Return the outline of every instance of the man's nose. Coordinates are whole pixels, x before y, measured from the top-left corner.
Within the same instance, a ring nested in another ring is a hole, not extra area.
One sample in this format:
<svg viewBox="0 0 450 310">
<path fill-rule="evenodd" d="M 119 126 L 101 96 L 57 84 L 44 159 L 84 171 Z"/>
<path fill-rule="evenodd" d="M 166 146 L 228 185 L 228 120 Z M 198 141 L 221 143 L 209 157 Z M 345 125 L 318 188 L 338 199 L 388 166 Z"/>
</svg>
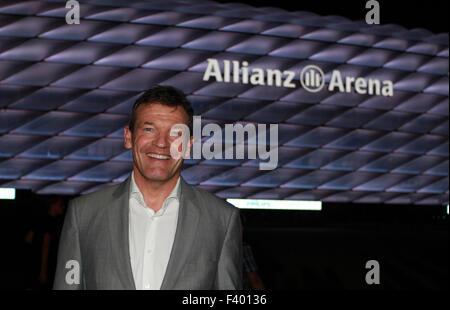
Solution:
<svg viewBox="0 0 450 310">
<path fill-rule="evenodd" d="M 167 148 L 169 145 L 169 134 L 167 133 L 159 133 L 157 137 L 155 138 L 154 143 L 157 147 L 162 148 Z"/>
</svg>

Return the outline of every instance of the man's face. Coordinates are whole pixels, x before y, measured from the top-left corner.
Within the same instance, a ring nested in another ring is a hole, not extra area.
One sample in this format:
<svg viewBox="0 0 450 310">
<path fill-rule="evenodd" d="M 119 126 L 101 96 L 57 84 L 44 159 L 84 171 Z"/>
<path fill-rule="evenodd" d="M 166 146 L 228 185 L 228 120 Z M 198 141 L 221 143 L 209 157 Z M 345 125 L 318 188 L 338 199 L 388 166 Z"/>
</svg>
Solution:
<svg viewBox="0 0 450 310">
<path fill-rule="evenodd" d="M 136 111 L 136 119 L 133 132 L 126 125 L 124 133 L 125 141 L 125 148 L 132 149 L 133 155 L 133 165 L 135 170 L 135 174 L 138 173 L 144 178 L 149 181 L 166 182 L 179 175 L 183 161 L 182 157 L 178 159 L 171 158 L 170 148 L 171 144 L 178 136 L 171 136 L 171 128 L 176 124 L 188 124 L 188 115 L 181 106 L 173 107 L 166 106 L 159 103 L 141 104 Z"/>
<path fill-rule="evenodd" d="M 55 215 L 62 215 L 64 212 L 65 208 L 64 201 L 62 200 L 58 200 L 49 207 L 54 210 L 53 211 Z"/>
</svg>

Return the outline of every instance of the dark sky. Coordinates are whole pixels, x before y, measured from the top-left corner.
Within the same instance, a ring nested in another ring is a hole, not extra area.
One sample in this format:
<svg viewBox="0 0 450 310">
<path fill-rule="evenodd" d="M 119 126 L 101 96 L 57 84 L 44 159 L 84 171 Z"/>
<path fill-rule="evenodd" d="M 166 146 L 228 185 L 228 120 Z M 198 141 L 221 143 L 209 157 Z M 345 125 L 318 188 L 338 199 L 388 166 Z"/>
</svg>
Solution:
<svg viewBox="0 0 450 310">
<path fill-rule="evenodd" d="M 380 19 L 381 24 L 395 23 L 409 29 L 416 28 L 424 28 L 435 33 L 448 32 L 449 6 L 448 1 L 424 0 L 415 1 L 397 0 L 378 0 L 380 7 Z M 365 8 L 366 0 L 302 0 L 240 0 L 213 0 L 221 3 L 232 2 L 246 3 L 256 7 L 270 6 L 282 8 L 289 11 L 309 11 L 321 15 L 337 15 L 346 17 L 353 20 L 364 19 L 368 9 Z"/>
</svg>

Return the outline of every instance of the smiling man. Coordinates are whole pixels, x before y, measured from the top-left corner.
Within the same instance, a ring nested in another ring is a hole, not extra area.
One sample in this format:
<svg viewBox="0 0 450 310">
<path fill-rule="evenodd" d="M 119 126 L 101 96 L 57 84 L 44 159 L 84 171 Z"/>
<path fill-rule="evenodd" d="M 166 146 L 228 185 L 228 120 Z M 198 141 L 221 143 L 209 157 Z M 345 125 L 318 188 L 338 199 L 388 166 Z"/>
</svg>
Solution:
<svg viewBox="0 0 450 310">
<path fill-rule="evenodd" d="M 124 182 L 72 200 L 69 204 L 60 241 L 54 289 L 242 289 L 242 243 L 239 210 L 216 196 L 187 184 L 180 175 L 183 158 L 172 158 L 170 148 L 174 141 L 179 137 L 175 129 L 180 124 L 188 125 L 192 134 L 193 111 L 183 92 L 171 87 L 155 86 L 138 98 L 133 107 L 129 123 L 124 130 L 124 145 L 133 152 L 133 172 Z M 188 144 L 190 149 L 193 142 L 192 136 Z"/>
</svg>

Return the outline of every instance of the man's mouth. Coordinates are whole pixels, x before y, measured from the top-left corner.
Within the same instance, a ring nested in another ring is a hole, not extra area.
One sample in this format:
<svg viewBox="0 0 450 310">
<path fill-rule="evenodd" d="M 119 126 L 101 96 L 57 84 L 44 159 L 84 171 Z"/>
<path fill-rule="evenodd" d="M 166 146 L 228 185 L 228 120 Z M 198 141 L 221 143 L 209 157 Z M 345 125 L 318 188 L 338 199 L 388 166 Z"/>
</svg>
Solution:
<svg viewBox="0 0 450 310">
<path fill-rule="evenodd" d="M 151 158 L 165 160 L 171 159 L 171 156 L 164 155 L 160 154 L 148 153 L 147 156 L 149 156 Z"/>
</svg>

